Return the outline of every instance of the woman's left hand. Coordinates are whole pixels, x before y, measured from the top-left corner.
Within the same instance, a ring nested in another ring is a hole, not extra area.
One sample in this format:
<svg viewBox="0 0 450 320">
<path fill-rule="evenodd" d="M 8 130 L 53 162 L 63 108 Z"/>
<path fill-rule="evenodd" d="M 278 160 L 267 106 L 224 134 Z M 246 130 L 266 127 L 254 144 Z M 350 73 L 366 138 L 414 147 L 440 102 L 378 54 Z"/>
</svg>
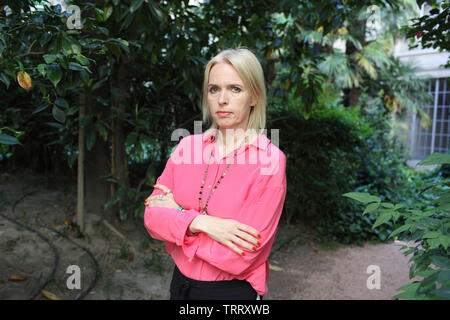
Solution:
<svg viewBox="0 0 450 320">
<path fill-rule="evenodd" d="M 166 186 L 158 184 L 154 184 L 154 188 L 158 188 L 164 192 L 163 196 L 161 199 L 161 195 L 151 196 L 146 199 L 145 202 L 146 207 L 165 207 L 170 208 L 177 209 L 180 207 L 179 206 L 176 202 L 173 196 L 173 193 Z"/>
</svg>

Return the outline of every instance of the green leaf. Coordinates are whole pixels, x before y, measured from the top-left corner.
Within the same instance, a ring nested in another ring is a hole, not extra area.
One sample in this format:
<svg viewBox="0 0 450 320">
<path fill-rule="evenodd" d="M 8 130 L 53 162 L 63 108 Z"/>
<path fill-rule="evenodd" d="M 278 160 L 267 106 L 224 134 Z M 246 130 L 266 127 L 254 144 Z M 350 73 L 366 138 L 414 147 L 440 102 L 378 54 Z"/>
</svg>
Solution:
<svg viewBox="0 0 450 320">
<path fill-rule="evenodd" d="M 372 212 L 378 209 L 380 205 L 379 203 L 370 203 L 365 209 L 363 213 L 363 215 L 364 215 L 368 213 Z"/>
<path fill-rule="evenodd" d="M 48 66 L 47 75 L 48 79 L 51 81 L 55 88 L 62 78 L 63 74 L 63 73 L 59 66 L 55 65 L 50 65 Z"/>
<path fill-rule="evenodd" d="M 370 194 L 357 192 L 349 192 L 351 193 L 346 193 L 342 195 L 344 196 L 363 203 L 374 202 L 381 202 L 381 199 L 375 196 L 371 196 Z"/>
<path fill-rule="evenodd" d="M 53 63 L 56 60 L 57 56 L 58 55 L 52 54 L 45 54 L 47 55 L 43 55 L 43 57 L 46 63 L 49 64 Z"/>
<path fill-rule="evenodd" d="M 403 299 L 414 300 L 418 300 L 422 299 L 422 296 L 417 295 L 417 290 L 420 286 L 420 282 L 414 282 L 401 287 L 396 291 L 406 291 L 393 297 L 395 299 Z"/>
<path fill-rule="evenodd" d="M 434 290 L 433 293 L 441 297 L 448 298 L 450 298 L 450 288 L 448 287 L 441 287 L 441 288 Z"/>
<path fill-rule="evenodd" d="M 431 232 L 429 232 L 422 236 L 423 239 L 432 238 L 438 238 L 441 234 L 441 233 L 433 231 Z"/>
<path fill-rule="evenodd" d="M 431 259 L 432 263 L 437 266 L 442 268 L 449 269 L 450 269 L 450 259 L 446 257 L 442 256 L 432 256 Z"/>
<path fill-rule="evenodd" d="M 139 9 L 142 5 L 144 2 L 144 0 L 134 0 L 131 5 L 130 8 L 130 12 L 132 13 Z"/>
<path fill-rule="evenodd" d="M 134 145 L 137 139 L 137 135 L 136 132 L 131 132 L 128 136 L 126 140 L 126 144 L 129 146 Z"/>
<path fill-rule="evenodd" d="M 21 144 L 18 140 L 18 139 L 12 136 L 7 135 L 5 134 L 1 134 L 0 132 L 0 144 L 13 145 L 17 144 Z"/>
<path fill-rule="evenodd" d="M 84 55 L 80 54 L 77 55 L 73 57 L 82 65 L 85 66 L 89 65 L 89 61 Z"/>
<path fill-rule="evenodd" d="M 442 284 L 447 281 L 450 280 L 450 270 L 444 270 L 439 272 L 437 281 Z"/>
<path fill-rule="evenodd" d="M 388 238 L 390 238 L 398 234 L 407 230 L 411 227 L 411 224 L 406 224 L 396 229 L 390 234 Z"/>
<path fill-rule="evenodd" d="M 439 239 L 445 250 L 447 250 L 447 249 L 450 245 L 450 236 L 446 235 L 441 235 L 440 234 Z"/>
<path fill-rule="evenodd" d="M 47 103 L 43 103 L 43 104 L 37 107 L 32 113 L 33 114 L 39 113 L 40 112 L 44 110 L 49 106 L 51 105 Z"/>
<path fill-rule="evenodd" d="M 450 154 L 433 153 L 425 158 L 425 159 L 421 161 L 416 165 L 427 165 L 446 164 L 450 164 Z"/>
<path fill-rule="evenodd" d="M 96 139 L 96 131 L 94 130 L 89 130 L 87 136 L 86 143 L 86 147 L 88 151 L 92 150 L 93 146 L 95 145 Z"/>
<path fill-rule="evenodd" d="M 104 15 L 103 19 L 104 21 L 108 20 L 108 18 L 112 15 L 113 11 L 113 6 L 109 5 L 111 6 L 107 6 L 104 10 Z"/>
<path fill-rule="evenodd" d="M 82 71 L 84 70 L 82 66 L 80 64 L 72 62 L 70 62 L 69 65 L 69 69 L 71 70 L 78 71 Z"/>
<path fill-rule="evenodd" d="M 158 7 L 157 3 L 152 1 L 148 1 L 147 4 L 147 5 L 150 10 L 152 14 L 159 22 L 162 21 L 163 17 L 163 15 L 161 11 Z"/>
<path fill-rule="evenodd" d="M 106 48 L 118 59 L 119 59 L 121 54 L 120 47 L 119 45 L 112 43 L 105 43 Z"/>
<path fill-rule="evenodd" d="M 375 222 L 372 228 L 373 229 L 382 224 L 390 220 L 392 216 L 393 211 L 391 210 L 383 210 L 382 212 Z"/>
<path fill-rule="evenodd" d="M 2 73 L 0 73 L 0 79 L 5 85 L 8 90 L 10 83 L 10 81 L 6 75 Z"/>
<path fill-rule="evenodd" d="M 43 76 L 45 77 L 46 73 L 46 64 L 39 64 L 37 67 L 38 72 Z"/>
<path fill-rule="evenodd" d="M 100 123 L 98 122 L 96 122 L 95 126 L 97 129 L 99 133 L 105 142 L 107 141 L 108 133 L 107 129 Z"/>
<path fill-rule="evenodd" d="M 59 98 L 54 101 L 54 104 L 62 108 L 66 108 L 66 110 L 69 106 L 66 100 L 62 98 Z"/>
<path fill-rule="evenodd" d="M 394 205 L 392 203 L 386 202 L 382 202 L 381 205 L 382 206 L 385 208 L 394 208 Z"/>
<path fill-rule="evenodd" d="M 58 121 L 59 122 L 64 123 L 65 121 L 66 116 L 64 112 L 56 106 L 54 106 L 52 112 L 54 119 Z"/>
</svg>

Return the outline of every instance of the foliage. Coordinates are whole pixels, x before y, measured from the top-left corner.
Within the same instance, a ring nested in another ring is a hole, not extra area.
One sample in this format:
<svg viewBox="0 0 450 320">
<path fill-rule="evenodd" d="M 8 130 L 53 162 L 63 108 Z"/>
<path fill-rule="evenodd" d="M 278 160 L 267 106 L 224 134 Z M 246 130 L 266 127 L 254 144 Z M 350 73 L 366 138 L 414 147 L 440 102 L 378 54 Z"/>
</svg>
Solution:
<svg viewBox="0 0 450 320">
<path fill-rule="evenodd" d="M 431 6 L 430 12 L 420 17 L 413 19 L 411 25 L 405 25 L 402 29 L 407 31 L 407 36 L 410 40 L 410 48 L 416 48 L 420 46 L 423 48 L 437 48 L 441 51 L 450 51 L 450 42 L 449 35 L 450 23 L 449 19 L 450 11 L 450 4 L 448 1 L 436 0 L 418 0 L 417 2 L 420 7 L 426 3 Z M 449 59 L 444 67 L 447 68 L 450 66 L 450 61 Z"/>
<path fill-rule="evenodd" d="M 384 198 L 405 201 L 415 192 L 408 182 L 415 174 L 405 163 L 404 149 L 391 134 L 391 120 L 386 117 L 382 91 L 377 98 L 370 99 L 363 95 L 365 108 L 348 109 L 339 104 L 339 90 L 326 82 L 322 91 L 327 93 L 319 97 L 320 106 L 315 107 L 312 112 L 306 116 L 301 114 L 289 112 L 291 105 L 283 106 L 279 104 L 281 100 L 274 99 L 272 103 L 276 106 L 270 113 L 270 126 L 280 129 L 280 136 L 281 147 L 287 155 L 289 164 L 287 168 L 288 184 L 285 219 L 289 221 L 296 221 L 314 226 L 320 240 L 334 240 L 343 243 L 353 243 L 362 244 L 365 240 L 385 241 L 394 228 L 394 224 L 386 224 L 375 229 L 371 228 L 377 217 L 373 214 L 363 216 L 359 214 L 361 206 L 343 201 L 340 190 L 353 190 L 377 193 Z M 292 105 L 300 103 L 291 96 Z"/>
<path fill-rule="evenodd" d="M 30 167 L 34 170 L 74 172 L 77 168 L 78 136 L 81 127 L 86 131 L 85 145 L 92 162 L 104 167 L 106 172 L 88 175 L 88 180 L 100 177 L 117 189 L 105 202 L 105 208 L 119 207 L 118 216 L 123 219 L 143 213 L 143 200 L 151 190 L 151 185 L 163 169 L 171 149 L 177 142 L 170 139 L 175 128 L 183 128 L 193 133 L 193 121 L 201 119 L 200 105 L 202 74 L 205 62 L 220 50 L 230 47 L 246 46 L 254 50 L 264 68 L 271 101 L 268 127 L 280 127 L 282 145 L 290 162 L 288 166 L 293 183 L 286 202 L 288 217 L 293 217 L 300 206 L 304 218 L 344 223 L 338 237 L 344 239 L 350 224 L 355 233 L 347 241 L 355 240 L 360 224 L 355 216 L 341 213 L 356 211 L 341 200 L 339 190 L 352 188 L 365 179 L 387 179 L 390 175 L 376 175 L 389 167 L 389 161 L 382 168 L 360 173 L 363 161 L 376 169 L 377 159 L 362 159 L 361 154 L 368 151 L 364 140 L 375 136 L 362 116 L 356 111 L 345 110 L 340 104 L 342 88 L 320 66 L 333 52 L 318 51 L 316 42 L 332 32 L 357 44 L 362 30 L 348 26 L 356 13 L 366 12 L 373 5 L 398 12 L 402 1 L 339 1 L 207 1 L 195 6 L 184 0 L 162 2 L 137 0 L 80 2 L 82 29 L 70 29 L 66 26 L 71 14 L 42 0 L 43 6 L 35 6 L 33 1 L 13 1 L 7 8 L 0 4 L 0 92 L 3 108 L 0 114 L 0 128 L 7 127 L 24 133 L 20 138 L 21 145 L 10 145 L 8 160 L 1 162 L 20 169 Z M 386 59 L 383 45 L 379 42 L 368 46 L 365 55 L 347 60 L 350 69 L 364 70 L 381 77 L 378 62 Z M 122 158 L 123 176 L 113 171 L 109 159 Z M 362 77 L 359 82 L 364 90 L 375 85 Z M 104 153 L 107 161 L 99 161 L 95 157 Z M 86 108 L 86 116 L 80 117 L 81 106 Z M 322 46 L 329 48 L 330 40 Z"/>
<path fill-rule="evenodd" d="M 382 225 L 390 221 L 399 222 L 400 226 L 390 233 L 389 238 L 397 237 L 410 242 L 401 249 L 409 249 L 404 252 L 405 257 L 412 254 L 410 272 L 410 280 L 416 276 L 424 277 L 422 281 L 415 281 L 400 288 L 404 292 L 393 297 L 399 299 L 450 299 L 450 255 L 449 251 L 450 241 L 450 180 L 442 179 L 437 183 L 426 187 L 421 193 L 428 192 L 432 189 L 436 189 L 437 199 L 430 205 L 424 205 L 419 202 L 407 207 L 400 203 L 396 204 L 389 201 L 384 201 L 379 197 L 367 193 L 353 192 L 344 194 L 344 196 L 366 204 L 363 215 L 370 213 L 377 213 L 378 217 L 372 228 Z M 450 155 L 434 153 L 418 164 L 419 165 L 450 164 Z"/>
</svg>

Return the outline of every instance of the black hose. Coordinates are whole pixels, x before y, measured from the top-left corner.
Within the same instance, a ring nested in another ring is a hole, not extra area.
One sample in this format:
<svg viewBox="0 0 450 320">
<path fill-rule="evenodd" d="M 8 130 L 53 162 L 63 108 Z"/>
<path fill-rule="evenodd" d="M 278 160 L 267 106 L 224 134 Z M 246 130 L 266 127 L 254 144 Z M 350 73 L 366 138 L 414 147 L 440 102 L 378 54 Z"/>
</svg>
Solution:
<svg viewBox="0 0 450 320">
<path fill-rule="evenodd" d="M 97 261 L 92 253 L 86 248 L 80 245 L 63 233 L 57 230 L 50 227 L 45 227 L 48 229 L 58 234 L 77 246 L 83 250 L 89 255 L 93 262 L 95 267 L 95 274 L 94 278 L 88 288 L 77 296 L 76 300 L 80 300 L 84 298 L 95 285 L 97 281 L 99 274 L 99 266 Z"/>
<path fill-rule="evenodd" d="M 31 232 L 35 233 L 48 244 L 51 248 L 53 252 L 54 256 L 54 263 L 53 268 L 49 276 L 42 286 L 38 289 L 36 293 L 30 297 L 30 301 L 36 298 L 47 285 L 48 283 L 54 279 L 54 274 L 55 276 L 57 266 L 59 262 L 59 257 L 58 252 L 52 241 L 38 231 L 27 226 L 22 223 L 15 220 L 2 213 L 0 213 L 1 216 L 15 224 L 16 224 L 25 229 L 26 229 Z"/>
<path fill-rule="evenodd" d="M 52 279 L 53 281 L 59 261 L 59 255 L 57 250 L 55 246 L 51 240 L 38 231 L 22 223 L 15 220 L 0 212 L 1 216 L 10 221 L 31 232 L 35 233 L 48 244 L 51 248 L 53 252 L 54 256 L 54 263 L 52 271 L 50 275 L 41 287 L 35 294 L 31 296 L 30 300 L 35 299 L 47 285 Z M 55 229 L 48 227 L 42 226 L 58 234 L 71 242 L 82 249 L 89 255 L 92 260 L 95 267 L 95 275 L 93 280 L 85 291 L 84 291 L 77 296 L 76 300 L 80 300 L 84 298 L 95 285 L 97 281 L 99 274 L 99 266 L 97 261 L 94 256 L 89 250 L 82 246 L 77 243 L 66 235 Z M 20 198 L 13 204 L 12 209 L 13 215 L 15 215 L 15 209 L 19 202 L 23 200 L 27 196 L 31 195 L 39 191 L 34 191 L 25 194 Z"/>
</svg>

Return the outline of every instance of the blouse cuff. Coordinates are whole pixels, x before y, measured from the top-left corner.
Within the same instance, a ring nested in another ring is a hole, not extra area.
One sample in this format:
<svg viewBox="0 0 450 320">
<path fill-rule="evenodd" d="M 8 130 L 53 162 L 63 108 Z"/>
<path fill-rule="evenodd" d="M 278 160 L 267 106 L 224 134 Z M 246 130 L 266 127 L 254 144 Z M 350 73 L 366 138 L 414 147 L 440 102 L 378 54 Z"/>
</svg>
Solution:
<svg viewBox="0 0 450 320">
<path fill-rule="evenodd" d="M 195 210 L 186 210 L 185 208 L 184 212 L 185 220 L 184 218 L 185 225 L 182 230 L 184 230 L 184 237 L 182 241 L 182 249 L 184 253 L 188 259 L 192 259 L 195 255 L 199 245 L 199 242 L 195 240 L 198 236 L 198 234 L 195 234 L 189 231 L 189 226 L 192 221 L 196 217 L 202 213 Z"/>
</svg>

